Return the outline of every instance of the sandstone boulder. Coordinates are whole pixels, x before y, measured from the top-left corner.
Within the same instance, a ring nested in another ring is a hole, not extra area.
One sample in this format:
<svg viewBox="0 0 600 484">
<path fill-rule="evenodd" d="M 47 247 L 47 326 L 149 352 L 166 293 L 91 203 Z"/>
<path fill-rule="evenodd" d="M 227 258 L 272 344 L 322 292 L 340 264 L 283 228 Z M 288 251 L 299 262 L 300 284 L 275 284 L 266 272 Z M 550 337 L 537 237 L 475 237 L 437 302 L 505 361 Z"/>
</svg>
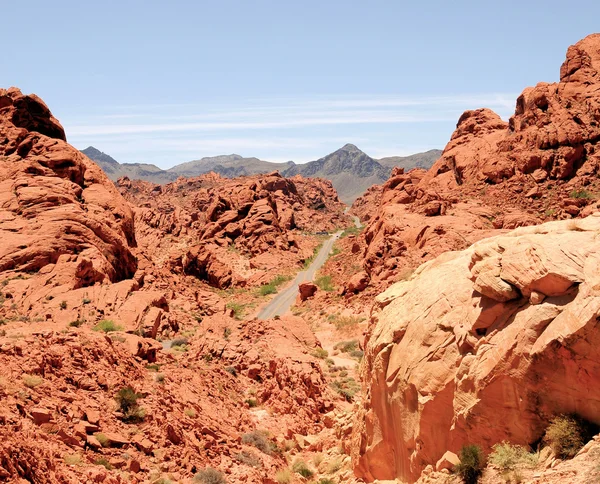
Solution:
<svg viewBox="0 0 600 484">
<path fill-rule="evenodd" d="M 600 219 L 598 214 L 578 221 L 551 222 L 535 227 L 523 227 L 507 234 L 483 240 L 460 252 L 448 252 L 421 266 L 409 280 L 397 283 L 377 297 L 366 341 L 364 366 L 362 372 L 366 390 L 355 428 L 353 457 L 357 475 L 367 480 L 396 478 L 413 483 L 427 465 L 436 465 L 447 450 L 458 453 L 464 444 L 478 444 L 488 453 L 494 444 L 504 441 L 526 445 L 541 438 L 549 421 L 557 414 L 574 413 L 600 425 L 600 392 L 596 379 L 600 372 L 600 333 L 597 328 L 600 309 Z"/>
</svg>

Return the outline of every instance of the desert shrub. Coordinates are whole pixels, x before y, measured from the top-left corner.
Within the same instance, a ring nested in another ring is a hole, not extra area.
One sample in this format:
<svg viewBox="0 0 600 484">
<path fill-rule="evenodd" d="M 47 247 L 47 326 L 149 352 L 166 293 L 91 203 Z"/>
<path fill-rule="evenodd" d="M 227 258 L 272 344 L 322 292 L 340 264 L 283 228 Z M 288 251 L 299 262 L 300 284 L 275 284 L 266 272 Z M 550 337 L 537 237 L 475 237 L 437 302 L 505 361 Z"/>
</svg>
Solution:
<svg viewBox="0 0 600 484">
<path fill-rule="evenodd" d="M 305 461 L 299 459 L 294 462 L 292 466 L 292 470 L 296 473 L 307 479 L 311 478 L 314 474 L 314 473 L 308 466 Z"/>
<path fill-rule="evenodd" d="M 333 474 L 337 472 L 341 469 L 343 465 L 343 461 L 341 457 L 338 457 L 327 464 L 326 469 L 326 473 L 329 474 Z"/>
<path fill-rule="evenodd" d="M 257 400 L 253 398 L 250 398 L 245 400 L 245 404 L 246 402 L 250 408 L 254 408 L 258 406 L 258 404 Z"/>
<path fill-rule="evenodd" d="M 188 345 L 188 339 L 184 337 L 179 337 L 181 338 L 176 338 L 172 340 L 171 345 L 171 347 L 179 347 L 183 346 Z"/>
<path fill-rule="evenodd" d="M 225 371 L 232 375 L 232 376 L 237 377 L 237 372 L 236 368 L 232 366 L 229 366 L 225 368 Z"/>
<path fill-rule="evenodd" d="M 42 376 L 25 374 L 22 378 L 25 386 L 32 389 L 42 384 L 43 380 Z"/>
<path fill-rule="evenodd" d="M 164 383 L 165 375 L 161 373 L 157 373 L 155 376 L 155 381 L 158 383 Z"/>
<path fill-rule="evenodd" d="M 244 313 L 245 309 L 245 305 L 232 301 L 231 301 L 226 304 L 227 309 L 229 309 L 233 311 L 233 315 L 235 319 L 239 320 L 243 318 Z"/>
<path fill-rule="evenodd" d="M 340 239 L 346 237 L 350 235 L 355 235 L 361 232 L 363 228 L 357 228 L 356 226 L 352 226 L 345 229 L 340 236 Z"/>
<path fill-rule="evenodd" d="M 292 480 L 292 475 L 289 469 L 284 469 L 277 472 L 275 477 L 278 484 L 289 484 Z"/>
<path fill-rule="evenodd" d="M 455 472 L 460 475 L 460 476 L 466 484 L 476 484 L 482 472 L 485 462 L 484 456 L 481 448 L 476 445 L 467 445 L 462 447 L 459 458 L 460 458 L 460 463 L 454 467 Z"/>
<path fill-rule="evenodd" d="M 82 299 L 82 303 L 85 305 L 87 305 L 91 303 L 92 302 L 90 298 L 85 297 Z"/>
<path fill-rule="evenodd" d="M 124 414 L 123 421 L 141 421 L 145 416 L 145 410 L 138 405 L 138 399 L 143 397 L 143 395 L 135 392 L 132 387 L 128 386 L 121 388 L 115 397 L 119 410 Z"/>
<path fill-rule="evenodd" d="M 259 292 L 261 296 L 265 296 L 267 295 L 274 294 L 277 292 L 277 288 L 271 284 L 269 283 L 270 284 L 263 285 L 259 288 Z"/>
<path fill-rule="evenodd" d="M 93 434 L 94 436 L 98 441 L 101 445 L 103 447 L 108 447 L 110 444 L 110 442 L 108 438 L 105 434 L 99 432 Z"/>
<path fill-rule="evenodd" d="M 278 275 L 271 281 L 267 285 L 262 285 L 259 289 L 259 294 L 262 296 L 278 293 L 277 292 L 278 287 L 286 282 L 290 279 L 288 276 Z"/>
<path fill-rule="evenodd" d="M 79 454 L 71 454 L 63 456 L 63 459 L 66 465 L 77 466 L 79 466 L 83 464 L 82 456 Z"/>
<path fill-rule="evenodd" d="M 63 301 L 60 302 L 59 306 L 61 310 L 66 310 L 67 308 L 67 302 L 63 300 Z"/>
<path fill-rule="evenodd" d="M 243 451 L 235 455 L 236 460 L 248 466 L 257 468 L 262 467 L 262 462 L 260 458 L 254 454 L 246 451 Z"/>
<path fill-rule="evenodd" d="M 324 359 L 328 357 L 328 351 L 320 347 L 316 347 L 312 352 L 311 354 L 315 357 L 320 359 Z"/>
<path fill-rule="evenodd" d="M 358 324 L 365 319 L 357 316 L 345 316 L 335 315 L 333 319 L 331 320 L 337 330 L 342 331 L 353 331 L 357 329 Z"/>
<path fill-rule="evenodd" d="M 552 420 L 546 430 L 543 440 L 553 451 L 555 455 L 563 459 L 569 459 L 575 456 L 578 452 L 594 433 L 595 429 L 592 429 L 588 423 L 577 417 L 568 415 L 560 415 Z"/>
<path fill-rule="evenodd" d="M 580 199 L 593 199 L 594 195 L 589 191 L 582 188 L 583 189 L 576 189 L 571 192 L 570 195 L 571 198 Z"/>
<path fill-rule="evenodd" d="M 224 339 L 228 340 L 232 332 L 231 328 L 227 327 L 225 327 L 223 331 L 223 335 Z"/>
<path fill-rule="evenodd" d="M 194 482 L 205 484 L 226 484 L 226 481 L 222 473 L 213 468 L 208 467 L 199 471 L 194 477 Z"/>
<path fill-rule="evenodd" d="M 85 323 L 85 320 L 83 320 L 77 319 L 79 320 L 72 321 L 69 323 L 69 327 L 77 327 L 77 328 L 81 326 Z"/>
<path fill-rule="evenodd" d="M 147 366 L 146 364 L 146 369 L 148 369 L 150 371 L 158 372 L 160 369 L 160 365 L 158 364 L 148 364 Z"/>
<path fill-rule="evenodd" d="M 348 341 L 344 341 L 337 343 L 334 347 L 334 349 L 336 349 L 342 352 L 347 353 L 358 350 L 359 346 L 359 342 L 356 340 L 352 340 Z"/>
<path fill-rule="evenodd" d="M 492 453 L 488 457 L 489 462 L 502 470 L 513 470 L 518 465 L 535 466 L 537 463 L 537 455 L 530 453 L 525 447 L 518 445 L 512 445 L 507 442 L 502 442 L 502 443 L 494 445 Z"/>
<path fill-rule="evenodd" d="M 96 459 L 94 462 L 95 465 L 99 465 L 104 467 L 108 470 L 112 470 L 113 468 L 112 466 L 106 458 L 103 457 Z"/>
<path fill-rule="evenodd" d="M 318 453 L 313 456 L 312 461 L 313 465 L 317 468 L 319 468 L 319 467 L 323 461 L 324 457 L 322 453 Z"/>
<path fill-rule="evenodd" d="M 321 290 L 329 292 L 334 291 L 335 288 L 333 284 L 332 279 L 330 275 L 323 275 L 325 276 L 318 277 L 315 281 L 315 283 Z"/>
<path fill-rule="evenodd" d="M 317 480 L 317 484 L 335 484 L 335 481 L 329 478 L 321 478 L 318 482 Z"/>
<path fill-rule="evenodd" d="M 242 436 L 242 444 L 250 445 L 256 448 L 262 452 L 269 455 L 272 453 L 274 445 L 268 438 L 265 432 L 257 430 L 255 430 Z"/>
<path fill-rule="evenodd" d="M 358 360 L 359 361 L 361 361 L 364 355 L 364 353 L 362 350 L 358 349 L 350 352 L 349 355 L 351 357 Z"/>
<path fill-rule="evenodd" d="M 123 328 L 115 323 L 114 321 L 110 320 L 101 320 L 100 322 L 96 324 L 93 328 L 94 331 L 101 331 L 106 333 L 114 331 L 121 331 Z"/>
<path fill-rule="evenodd" d="M 194 418 L 197 416 L 196 412 L 194 409 L 190 408 L 186 408 L 184 411 L 184 414 L 189 417 Z"/>
</svg>

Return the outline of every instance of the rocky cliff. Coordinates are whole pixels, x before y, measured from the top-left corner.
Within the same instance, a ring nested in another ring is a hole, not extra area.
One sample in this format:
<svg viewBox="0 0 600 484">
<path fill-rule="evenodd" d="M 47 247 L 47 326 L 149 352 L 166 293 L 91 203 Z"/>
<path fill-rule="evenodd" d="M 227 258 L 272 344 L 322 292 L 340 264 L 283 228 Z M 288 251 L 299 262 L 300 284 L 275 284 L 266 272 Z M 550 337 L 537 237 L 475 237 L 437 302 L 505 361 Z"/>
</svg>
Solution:
<svg viewBox="0 0 600 484">
<path fill-rule="evenodd" d="M 492 445 L 504 441 L 525 445 L 540 440 L 550 419 L 559 414 L 575 413 L 600 425 L 600 394 L 596 390 L 595 378 L 600 370 L 597 320 L 600 316 L 599 248 L 600 216 L 596 215 L 581 220 L 554 222 L 534 227 L 521 228 L 507 234 L 480 241 L 464 251 L 446 253 L 420 267 L 409 280 L 395 284 L 377 297 L 366 342 L 364 365 L 362 371 L 366 388 L 355 436 L 354 456 L 357 474 L 369 480 L 397 478 L 414 483 L 426 466 L 437 462 L 447 450 L 457 453 L 464 444 L 477 444 L 489 451 Z"/>
<path fill-rule="evenodd" d="M 600 138 L 600 35 L 594 34 L 570 47 L 560 71 L 560 82 L 526 89 L 517 100 L 515 113 L 507 123 L 487 108 L 463 113 L 442 156 L 430 170 L 395 171 L 383 186 L 372 188 L 352 209 L 363 217 L 374 212 L 358 244 L 372 286 L 389 288 L 376 297 L 365 345 L 363 376 L 366 388 L 354 437 L 355 473 L 366 480 L 395 478 L 414 483 L 428 465 L 434 466 L 447 450 L 457 453 L 463 445 L 478 444 L 487 452 L 503 440 L 523 445 L 539 442 L 550 420 L 558 414 L 574 414 L 600 425 L 599 400 L 594 380 L 599 371 L 597 319 L 600 315 L 597 245 L 600 232 L 597 142 Z M 543 220 L 563 220 L 539 225 Z"/>
</svg>

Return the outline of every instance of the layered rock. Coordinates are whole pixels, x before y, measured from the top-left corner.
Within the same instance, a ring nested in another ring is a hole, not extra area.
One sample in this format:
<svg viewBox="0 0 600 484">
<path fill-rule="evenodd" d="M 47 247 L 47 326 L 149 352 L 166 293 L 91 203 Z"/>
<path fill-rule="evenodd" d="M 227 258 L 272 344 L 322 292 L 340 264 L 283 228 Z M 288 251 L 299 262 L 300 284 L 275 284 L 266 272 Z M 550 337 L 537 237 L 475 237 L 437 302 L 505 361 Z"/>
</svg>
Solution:
<svg viewBox="0 0 600 484">
<path fill-rule="evenodd" d="M 428 464 L 434 466 L 447 450 L 458 454 L 464 444 L 478 444 L 488 453 L 492 445 L 504 441 L 525 445 L 538 441 L 550 420 L 557 414 L 575 413 L 592 422 L 600 423 L 600 394 L 595 377 L 600 373 L 600 333 L 596 325 L 600 314 L 600 263 L 599 254 L 600 216 L 596 215 L 580 220 L 552 222 L 535 227 L 520 228 L 507 234 L 483 240 L 460 252 L 448 252 L 421 266 L 410 279 L 395 284 L 377 297 L 366 341 L 364 365 L 362 371 L 366 389 L 355 431 L 353 456 L 356 474 L 368 480 L 397 478 L 413 483 Z"/>
</svg>

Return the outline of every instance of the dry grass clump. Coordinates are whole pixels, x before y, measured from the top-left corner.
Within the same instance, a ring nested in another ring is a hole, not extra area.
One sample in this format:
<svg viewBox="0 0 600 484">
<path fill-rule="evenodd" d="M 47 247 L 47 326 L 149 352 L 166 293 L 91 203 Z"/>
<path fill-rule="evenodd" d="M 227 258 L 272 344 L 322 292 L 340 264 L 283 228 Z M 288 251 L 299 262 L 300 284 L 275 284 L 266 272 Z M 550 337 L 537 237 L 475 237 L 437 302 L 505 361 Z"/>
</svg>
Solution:
<svg viewBox="0 0 600 484">
<path fill-rule="evenodd" d="M 278 484 L 287 484 L 291 483 L 292 479 L 292 475 L 290 470 L 288 469 L 282 469 L 276 473 L 276 477 L 275 477 Z"/>
<path fill-rule="evenodd" d="M 43 383 L 44 379 L 40 376 L 36 375 L 24 374 L 22 377 L 23 382 L 25 386 L 32 389 L 35 388 Z"/>
<path fill-rule="evenodd" d="M 492 453 L 488 457 L 489 462 L 497 467 L 501 470 L 505 471 L 514 469 L 520 465 L 527 467 L 534 467 L 538 461 L 538 455 L 530 452 L 525 447 L 518 445 L 513 445 L 505 441 L 499 444 L 494 444 Z"/>
<path fill-rule="evenodd" d="M 270 441 L 265 431 L 255 430 L 242 436 L 242 444 L 250 445 L 256 448 L 265 454 L 269 455 L 273 452 L 274 448 L 274 444 Z"/>
<path fill-rule="evenodd" d="M 222 473 L 213 468 L 209 467 L 199 471 L 194 477 L 193 481 L 204 484 L 227 484 L 225 479 Z"/>
</svg>

